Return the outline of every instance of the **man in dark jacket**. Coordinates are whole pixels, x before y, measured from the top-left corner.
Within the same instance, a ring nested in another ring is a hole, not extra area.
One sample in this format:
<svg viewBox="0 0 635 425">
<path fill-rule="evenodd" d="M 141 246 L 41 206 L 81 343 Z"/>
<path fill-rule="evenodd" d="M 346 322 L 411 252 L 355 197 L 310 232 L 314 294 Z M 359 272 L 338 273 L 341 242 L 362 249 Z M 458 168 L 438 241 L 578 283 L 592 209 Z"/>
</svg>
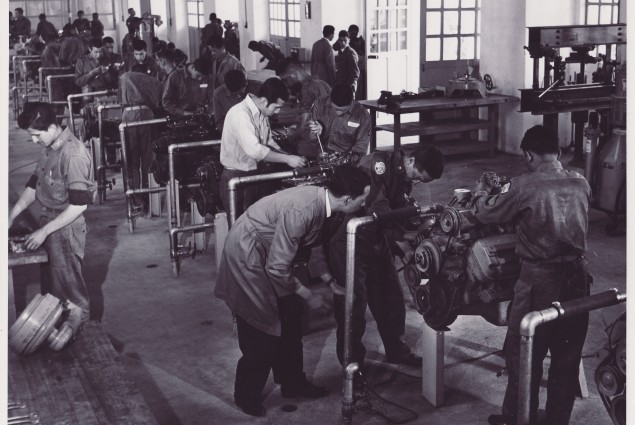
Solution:
<svg viewBox="0 0 635 425">
<path fill-rule="evenodd" d="M 99 19 L 99 14 L 97 13 L 93 13 L 92 16 L 92 20 L 90 23 L 90 28 L 91 34 L 93 38 L 101 39 L 104 35 L 104 26 Z"/>
<path fill-rule="evenodd" d="M 75 27 L 80 34 L 84 31 L 89 30 L 90 28 L 90 23 L 88 19 L 84 18 L 84 13 L 81 9 L 77 13 L 77 19 L 73 21 L 73 27 Z"/>
<path fill-rule="evenodd" d="M 47 43 L 51 40 L 56 37 L 58 33 L 54 25 L 46 19 L 46 15 L 43 13 L 39 15 L 39 22 L 36 30 L 36 34 L 46 43 Z"/>
<path fill-rule="evenodd" d="M 326 25 L 323 29 L 323 38 L 315 42 L 312 47 L 311 58 L 311 75 L 320 79 L 326 82 L 331 86 L 335 83 L 336 77 L 335 58 L 333 49 L 330 43 L 334 37 L 335 28 L 331 25 Z"/>
</svg>

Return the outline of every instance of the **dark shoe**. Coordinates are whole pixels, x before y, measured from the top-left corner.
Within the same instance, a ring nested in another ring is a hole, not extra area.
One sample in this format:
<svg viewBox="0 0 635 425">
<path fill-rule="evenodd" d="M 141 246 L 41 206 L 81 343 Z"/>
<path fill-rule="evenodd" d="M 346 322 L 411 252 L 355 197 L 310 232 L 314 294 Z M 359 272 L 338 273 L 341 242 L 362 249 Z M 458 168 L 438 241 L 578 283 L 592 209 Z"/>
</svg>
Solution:
<svg viewBox="0 0 635 425">
<path fill-rule="evenodd" d="M 301 397 L 305 398 L 314 399 L 320 398 L 326 396 L 329 392 L 327 388 L 314 385 L 306 380 L 300 385 L 291 387 L 283 384 L 281 387 L 281 394 L 283 398 L 296 398 Z"/>
<path fill-rule="evenodd" d="M 493 414 L 488 417 L 488 423 L 491 425 L 515 425 L 516 421 L 511 416 L 499 414 Z"/>
<path fill-rule="evenodd" d="M 393 364 L 402 364 L 407 366 L 416 367 L 422 367 L 422 357 L 411 352 L 403 357 L 398 358 L 386 357 L 386 362 Z"/>
<path fill-rule="evenodd" d="M 256 417 L 264 417 L 266 414 L 266 409 L 261 403 L 257 404 L 245 403 L 235 400 L 235 404 L 245 413 L 248 415 Z"/>
</svg>

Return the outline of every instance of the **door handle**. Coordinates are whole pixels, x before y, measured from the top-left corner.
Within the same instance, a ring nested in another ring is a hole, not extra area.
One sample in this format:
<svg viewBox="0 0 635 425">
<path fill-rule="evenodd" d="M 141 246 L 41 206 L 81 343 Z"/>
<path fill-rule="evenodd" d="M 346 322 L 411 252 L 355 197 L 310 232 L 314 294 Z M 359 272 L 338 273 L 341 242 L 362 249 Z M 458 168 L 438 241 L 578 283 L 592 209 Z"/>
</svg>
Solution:
<svg viewBox="0 0 635 425">
<path fill-rule="evenodd" d="M 368 55 L 367 58 L 370 59 L 378 59 L 378 55 Z"/>
</svg>

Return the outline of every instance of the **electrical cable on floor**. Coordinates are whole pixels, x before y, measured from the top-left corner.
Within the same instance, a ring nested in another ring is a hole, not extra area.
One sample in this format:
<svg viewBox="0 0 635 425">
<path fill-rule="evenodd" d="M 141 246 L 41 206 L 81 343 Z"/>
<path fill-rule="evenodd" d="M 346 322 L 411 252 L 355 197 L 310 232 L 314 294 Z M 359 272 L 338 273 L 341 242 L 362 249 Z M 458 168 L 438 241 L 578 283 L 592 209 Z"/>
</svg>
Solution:
<svg viewBox="0 0 635 425">
<path fill-rule="evenodd" d="M 444 366 L 444 369 L 449 369 L 453 367 L 468 363 L 469 363 L 483 359 L 493 355 L 498 355 L 503 353 L 503 350 L 498 350 L 493 352 L 484 354 L 476 357 L 470 358 L 457 362 L 450 364 Z"/>
<path fill-rule="evenodd" d="M 366 402 L 369 406 L 368 410 L 378 415 L 383 418 L 391 424 L 400 425 L 413 421 L 419 418 L 419 415 L 414 411 L 396 403 L 388 400 L 377 393 L 376 389 L 381 386 L 391 383 L 396 378 L 397 374 L 400 374 L 407 377 L 417 379 L 421 379 L 421 377 L 404 373 L 399 371 L 394 371 L 394 373 L 387 379 L 367 388 Z M 376 398 L 382 402 L 396 407 L 397 408 L 409 413 L 410 415 L 404 419 L 401 420 L 393 419 L 383 412 L 377 407 L 373 406 L 372 402 L 368 398 L 368 394 L 372 394 Z"/>
</svg>

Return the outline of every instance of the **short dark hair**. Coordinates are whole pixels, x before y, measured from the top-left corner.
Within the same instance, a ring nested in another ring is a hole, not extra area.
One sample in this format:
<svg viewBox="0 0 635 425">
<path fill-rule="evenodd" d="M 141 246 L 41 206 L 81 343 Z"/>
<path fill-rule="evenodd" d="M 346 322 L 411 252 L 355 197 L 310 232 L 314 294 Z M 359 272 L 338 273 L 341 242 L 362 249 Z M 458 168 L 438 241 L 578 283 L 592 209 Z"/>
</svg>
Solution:
<svg viewBox="0 0 635 425">
<path fill-rule="evenodd" d="M 208 46 L 215 48 L 224 48 L 224 42 L 223 37 L 217 34 L 215 34 L 211 36 L 210 36 L 208 40 Z"/>
<path fill-rule="evenodd" d="M 322 34 L 326 37 L 330 35 L 335 33 L 335 29 L 334 26 L 330 25 L 325 25 L 323 28 Z"/>
<path fill-rule="evenodd" d="M 359 27 L 357 25 L 353 24 L 351 24 L 348 29 L 349 32 L 355 31 L 359 32 Z"/>
<path fill-rule="evenodd" d="M 369 186 L 371 182 L 369 174 L 362 169 L 349 164 L 344 164 L 339 166 L 335 167 L 332 178 L 326 183 L 326 187 L 335 197 L 350 196 L 356 198 L 363 194 L 366 186 Z"/>
<path fill-rule="evenodd" d="M 352 103 L 354 95 L 352 87 L 348 85 L 338 83 L 333 86 L 330 96 L 331 101 L 337 106 L 341 107 L 350 105 Z"/>
<path fill-rule="evenodd" d="M 254 51 L 258 51 L 259 49 L 259 44 L 257 41 L 253 40 L 250 40 L 248 44 L 248 48 Z"/>
<path fill-rule="evenodd" d="M 103 46 L 103 41 L 96 38 L 90 40 L 89 44 L 91 48 L 97 48 L 101 49 Z"/>
<path fill-rule="evenodd" d="M 40 13 L 42 14 L 39 14 L 39 19 L 42 20 L 46 19 L 46 15 L 44 13 Z"/>
<path fill-rule="evenodd" d="M 77 14 L 79 17 L 80 13 L 82 15 L 84 15 L 84 12 L 82 10 L 78 10 Z"/>
<path fill-rule="evenodd" d="M 173 52 L 174 61 L 175 65 L 180 66 L 178 65 L 185 64 L 188 60 L 188 56 L 182 50 L 178 49 L 174 49 Z"/>
<path fill-rule="evenodd" d="M 132 41 L 133 50 L 136 51 L 148 50 L 147 49 L 147 44 L 144 40 L 134 39 Z"/>
<path fill-rule="evenodd" d="M 41 131 L 47 131 L 51 124 L 58 125 L 56 114 L 52 104 L 41 102 L 29 102 L 24 105 L 23 112 L 18 117 L 18 126 L 22 129 L 26 129 L 30 128 Z"/>
<path fill-rule="evenodd" d="M 166 46 L 166 48 L 174 50 L 176 47 L 174 43 L 172 42 L 168 42 Z"/>
<path fill-rule="evenodd" d="M 442 152 L 437 148 L 433 146 L 426 147 L 420 147 L 414 151 L 411 155 L 414 159 L 414 167 L 420 172 L 426 172 L 431 178 L 436 179 L 440 178 L 444 169 L 444 158 Z"/>
<path fill-rule="evenodd" d="M 99 15 L 96 11 L 95 13 L 92 13 L 92 17 L 95 18 L 99 17 Z"/>
<path fill-rule="evenodd" d="M 225 74 L 224 78 L 224 82 L 227 88 L 232 92 L 236 92 L 242 88 L 246 86 L 247 82 L 246 76 L 242 71 L 238 70 L 230 70 Z"/>
<path fill-rule="evenodd" d="M 208 59 L 204 58 L 197 58 L 192 64 L 195 70 L 202 74 L 207 76 L 211 74 L 212 69 L 212 65 Z"/>
<path fill-rule="evenodd" d="M 269 78 L 264 82 L 260 88 L 258 93 L 258 97 L 263 97 L 267 99 L 268 105 L 275 102 L 279 99 L 286 101 L 289 99 L 289 94 L 288 90 L 286 86 L 280 79 L 276 78 Z"/>
<path fill-rule="evenodd" d="M 210 13 L 209 18 L 209 19 L 214 21 L 218 18 L 217 17 L 216 13 Z"/>
<path fill-rule="evenodd" d="M 128 12 L 134 11 L 134 8 L 128 8 Z"/>
<path fill-rule="evenodd" d="M 542 125 L 536 125 L 525 132 L 520 146 L 523 151 L 530 151 L 539 154 L 557 154 L 559 151 L 559 145 L 557 133 L 553 130 Z"/>
<path fill-rule="evenodd" d="M 280 76 L 284 74 L 291 68 L 297 66 L 301 66 L 301 65 L 298 61 L 298 60 L 292 57 L 287 57 L 277 63 L 275 71 L 277 76 Z"/>
<path fill-rule="evenodd" d="M 19 8 L 15 8 L 14 11 L 19 12 L 21 14 L 23 14 L 24 13 L 22 8 L 18 7 Z"/>
<path fill-rule="evenodd" d="M 111 43 L 114 44 L 114 41 L 112 37 L 108 36 L 106 37 L 104 37 L 102 41 L 103 44 Z"/>
<path fill-rule="evenodd" d="M 165 60 L 169 62 L 174 63 L 175 61 L 174 56 L 174 51 L 166 48 L 159 50 L 156 54 L 157 58 Z"/>
<path fill-rule="evenodd" d="M 341 30 L 340 32 L 339 30 L 338 37 L 345 37 L 350 38 L 349 32 L 345 30 Z"/>
</svg>

